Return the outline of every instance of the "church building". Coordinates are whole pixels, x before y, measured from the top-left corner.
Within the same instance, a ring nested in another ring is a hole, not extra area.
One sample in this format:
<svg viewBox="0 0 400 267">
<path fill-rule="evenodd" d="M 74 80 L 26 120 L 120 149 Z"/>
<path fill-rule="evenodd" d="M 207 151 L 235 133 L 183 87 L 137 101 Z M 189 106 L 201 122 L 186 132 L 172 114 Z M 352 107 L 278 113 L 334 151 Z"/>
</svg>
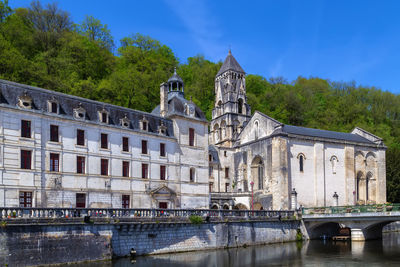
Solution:
<svg viewBox="0 0 400 267">
<path fill-rule="evenodd" d="M 386 189 L 385 146 L 382 139 L 362 129 L 357 127 L 350 133 L 337 132 L 286 125 L 256 110 L 252 116 L 246 97 L 245 73 L 230 51 L 215 78 L 215 104 L 210 125 L 209 142 L 209 165 L 211 208 L 236 209 L 282 209 L 306 207 L 386 203 Z"/>
</svg>

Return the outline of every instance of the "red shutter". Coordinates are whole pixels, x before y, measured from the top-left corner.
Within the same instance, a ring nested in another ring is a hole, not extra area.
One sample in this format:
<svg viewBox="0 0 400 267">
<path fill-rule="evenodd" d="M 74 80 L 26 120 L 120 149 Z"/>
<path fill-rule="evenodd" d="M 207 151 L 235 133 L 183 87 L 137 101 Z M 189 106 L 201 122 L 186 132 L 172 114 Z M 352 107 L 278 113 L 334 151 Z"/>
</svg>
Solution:
<svg viewBox="0 0 400 267">
<path fill-rule="evenodd" d="M 22 120 L 21 121 L 21 137 L 30 138 L 31 138 L 31 123 L 30 121 Z"/>
<path fill-rule="evenodd" d="M 21 150 L 21 169 L 31 169 L 31 159 L 32 151 L 25 150 Z"/>
<path fill-rule="evenodd" d="M 54 153 L 50 153 L 50 171 L 59 172 L 59 154 Z"/>
<path fill-rule="evenodd" d="M 129 138 L 127 137 L 122 137 L 123 149 L 123 151 L 128 152 L 129 150 Z"/>
<path fill-rule="evenodd" d="M 84 174 L 85 172 L 85 157 L 79 156 L 77 156 L 77 173 Z"/>
</svg>

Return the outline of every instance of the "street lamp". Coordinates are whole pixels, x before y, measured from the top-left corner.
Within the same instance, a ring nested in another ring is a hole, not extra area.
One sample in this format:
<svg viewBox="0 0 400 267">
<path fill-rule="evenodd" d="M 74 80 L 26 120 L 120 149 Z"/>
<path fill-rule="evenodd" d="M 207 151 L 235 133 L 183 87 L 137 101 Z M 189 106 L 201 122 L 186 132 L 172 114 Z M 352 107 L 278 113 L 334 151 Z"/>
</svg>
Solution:
<svg viewBox="0 0 400 267">
<path fill-rule="evenodd" d="M 334 195 L 333 195 L 335 206 L 338 206 L 338 200 L 339 196 L 338 196 L 337 192 L 334 192 Z"/>
<path fill-rule="evenodd" d="M 252 194 L 251 209 L 252 210 L 254 210 L 254 197 L 253 190 L 254 182 L 252 181 L 250 182 Z"/>
<path fill-rule="evenodd" d="M 296 210 L 297 206 L 297 193 L 294 187 L 291 193 L 291 208 L 292 210 Z"/>
</svg>

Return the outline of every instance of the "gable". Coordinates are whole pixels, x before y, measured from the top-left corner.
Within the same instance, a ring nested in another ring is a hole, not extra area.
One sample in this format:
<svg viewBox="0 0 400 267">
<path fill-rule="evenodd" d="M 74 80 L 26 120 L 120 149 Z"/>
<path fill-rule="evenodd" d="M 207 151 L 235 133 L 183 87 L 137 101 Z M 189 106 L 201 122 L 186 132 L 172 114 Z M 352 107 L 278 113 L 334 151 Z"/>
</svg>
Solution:
<svg viewBox="0 0 400 267">
<path fill-rule="evenodd" d="M 276 120 L 258 111 L 256 111 L 250 120 L 244 128 L 240 134 L 238 138 L 239 144 L 243 144 L 249 142 L 254 141 L 261 138 L 266 137 L 270 135 L 274 132 L 276 128 L 283 125 L 283 124 Z"/>
<path fill-rule="evenodd" d="M 376 144 L 383 144 L 383 139 L 370 133 L 367 131 L 358 127 L 355 127 L 352 132 L 350 133 L 358 135 Z"/>
</svg>

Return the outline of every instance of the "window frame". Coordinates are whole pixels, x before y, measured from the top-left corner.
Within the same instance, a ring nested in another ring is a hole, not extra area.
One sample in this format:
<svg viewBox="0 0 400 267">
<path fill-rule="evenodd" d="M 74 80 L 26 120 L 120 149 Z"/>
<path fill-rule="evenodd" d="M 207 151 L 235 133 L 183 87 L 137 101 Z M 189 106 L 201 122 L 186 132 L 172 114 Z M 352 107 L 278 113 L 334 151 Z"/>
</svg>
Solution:
<svg viewBox="0 0 400 267">
<path fill-rule="evenodd" d="M 32 169 L 32 150 L 29 150 L 21 149 L 20 154 L 20 168 L 23 169 L 29 170 Z"/>
<path fill-rule="evenodd" d="M 142 179 L 148 179 L 149 177 L 148 178 L 149 174 L 149 164 L 145 163 L 142 163 L 141 169 L 142 171 L 142 176 L 141 174 Z"/>
<path fill-rule="evenodd" d="M 123 136 L 122 139 L 122 151 L 125 152 L 129 152 L 129 137 Z"/>
<path fill-rule="evenodd" d="M 54 142 L 58 143 L 60 141 L 59 138 L 59 127 L 58 125 L 50 124 L 50 139 L 48 139 L 52 142 Z"/>
<path fill-rule="evenodd" d="M 146 140 L 141 140 L 141 154 L 146 155 L 148 155 L 148 141 Z"/>
<path fill-rule="evenodd" d="M 31 121 L 27 120 L 21 120 L 21 137 L 26 138 L 32 138 L 31 127 Z"/>
<path fill-rule="evenodd" d="M 19 197 L 19 207 L 33 207 L 33 192 L 31 191 L 19 191 L 18 195 Z M 21 200 L 21 199 L 23 199 L 22 203 Z M 21 195 L 22 193 L 22 197 Z"/>
<path fill-rule="evenodd" d="M 49 171 L 52 172 L 59 172 L 60 168 L 60 154 L 58 153 L 50 153 L 49 158 L 50 158 L 50 162 Z"/>
<path fill-rule="evenodd" d="M 77 134 L 76 139 L 76 145 L 81 146 L 85 146 L 85 130 L 79 129 L 77 129 L 76 134 Z"/>
<path fill-rule="evenodd" d="M 166 170 L 166 165 L 160 165 L 160 180 L 166 180 L 167 175 Z"/>
<path fill-rule="evenodd" d="M 77 165 L 76 172 L 78 174 L 84 174 L 86 173 L 85 168 L 86 163 L 85 160 L 86 162 L 86 157 L 84 156 L 79 156 L 78 154 L 77 158 L 77 162 L 76 160 Z M 80 169 L 80 173 L 79 171 Z"/>
<path fill-rule="evenodd" d="M 129 170 L 130 172 L 129 168 L 130 170 L 130 162 L 128 161 L 122 161 L 122 177 L 130 177 L 129 173 L 130 174 Z"/>
<path fill-rule="evenodd" d="M 108 134 L 104 133 L 101 133 L 100 140 L 100 148 L 103 149 L 109 149 L 108 142 Z"/>
<path fill-rule="evenodd" d="M 109 176 L 109 159 L 105 158 L 101 158 L 100 161 L 100 175 L 105 176 Z"/>
<path fill-rule="evenodd" d="M 189 128 L 189 146 L 190 146 L 194 147 L 195 145 L 195 129 L 193 128 Z"/>
<path fill-rule="evenodd" d="M 160 157 L 166 157 L 166 144 L 164 143 L 160 143 Z"/>
</svg>

